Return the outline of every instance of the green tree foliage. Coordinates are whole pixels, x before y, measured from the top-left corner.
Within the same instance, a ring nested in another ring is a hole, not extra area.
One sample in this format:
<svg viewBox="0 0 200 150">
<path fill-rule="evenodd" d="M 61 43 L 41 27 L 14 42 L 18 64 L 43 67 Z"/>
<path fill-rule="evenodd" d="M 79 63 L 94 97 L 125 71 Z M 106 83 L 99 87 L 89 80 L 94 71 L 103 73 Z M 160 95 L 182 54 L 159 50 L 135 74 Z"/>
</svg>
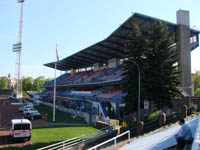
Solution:
<svg viewBox="0 0 200 150">
<path fill-rule="evenodd" d="M 45 82 L 45 77 L 44 76 L 40 76 L 36 78 L 33 83 L 33 91 L 39 91 L 40 92 L 44 89 L 40 87 L 45 84 L 46 80 Z"/>
<path fill-rule="evenodd" d="M 0 89 L 8 89 L 8 78 L 6 77 L 0 77 Z"/>
<path fill-rule="evenodd" d="M 200 88 L 195 89 L 195 93 L 194 91 L 195 96 L 200 96 Z"/>
<path fill-rule="evenodd" d="M 124 90 L 127 94 L 127 96 L 125 98 L 126 108 L 125 106 L 125 111 L 129 113 L 133 112 L 137 107 L 138 89 L 138 71 L 136 65 L 128 61 L 127 60 L 124 64 L 124 69 L 125 71 L 124 76 L 125 74 L 124 81 L 124 85 L 123 83 Z M 125 46 L 126 48 L 127 58 L 132 59 L 139 65 L 140 69 L 141 80 L 145 79 L 143 78 L 144 74 L 143 72 L 146 65 L 145 64 L 145 57 L 140 57 L 143 56 L 146 48 L 146 40 L 144 39 L 143 38 L 142 34 L 139 29 L 138 26 L 133 26 L 133 31 L 128 36 L 132 38 L 129 40 L 128 40 Z M 140 99 L 144 99 L 145 91 L 143 88 L 143 86 L 141 86 L 141 92 L 144 93 L 140 96 L 144 97 Z M 143 81 L 140 82 L 143 83 Z"/>
<path fill-rule="evenodd" d="M 175 36 L 171 35 L 166 26 L 159 22 L 156 24 L 152 25 L 151 30 L 145 34 L 147 35 L 142 37 L 142 34 L 138 27 L 136 26 L 133 27 L 133 32 L 128 36 L 132 38 L 127 41 L 126 48 L 127 54 L 127 58 L 134 60 L 138 64 L 140 68 L 141 74 L 141 101 L 147 100 L 151 101 L 159 108 L 166 106 L 172 106 L 172 101 L 174 97 L 180 94 L 177 88 L 176 88 L 179 83 L 180 85 L 179 78 L 179 73 L 176 65 L 175 65 L 178 60 L 178 56 L 173 45 L 174 37 Z M 124 89 L 128 94 L 125 98 L 126 108 L 125 110 L 132 113 L 137 106 L 138 90 L 138 71 L 135 65 L 128 61 L 123 64 L 125 64 L 125 68 Z"/>
<path fill-rule="evenodd" d="M 50 81 L 52 80 L 50 79 L 45 79 L 45 77 L 41 76 L 40 76 L 35 79 L 31 77 L 22 77 L 22 87 L 24 92 L 31 91 L 36 91 L 40 92 L 44 89 L 42 88 L 41 87 L 41 86 Z M 0 89 L 7 89 L 8 85 L 8 78 L 6 77 L 0 77 Z"/>
<path fill-rule="evenodd" d="M 52 80 L 53 79 L 48 78 L 46 79 L 44 84 L 46 84 Z"/>
<path fill-rule="evenodd" d="M 31 77 L 29 77 L 25 78 L 25 76 L 22 80 L 22 83 L 23 91 L 32 91 L 33 89 L 33 83 L 34 79 Z"/>
<path fill-rule="evenodd" d="M 200 71 L 196 71 L 198 72 L 194 72 L 196 73 L 192 75 L 193 80 L 194 84 L 194 95 L 196 96 L 200 96 Z"/>
<path fill-rule="evenodd" d="M 145 56 L 147 59 L 147 67 L 145 71 L 145 87 L 147 96 L 146 99 L 154 102 L 159 109 L 163 107 L 163 106 L 167 106 L 171 107 L 172 105 L 172 101 L 177 95 L 178 97 L 180 93 L 177 87 L 180 83 L 179 76 L 180 72 L 178 70 L 178 66 L 176 65 L 178 61 L 178 53 L 176 52 L 176 48 L 177 47 L 173 46 L 175 36 L 171 35 L 166 26 L 158 22 L 156 26 L 154 26 L 152 30 L 148 33 L 148 43 L 148 48 L 145 54 Z"/>
</svg>

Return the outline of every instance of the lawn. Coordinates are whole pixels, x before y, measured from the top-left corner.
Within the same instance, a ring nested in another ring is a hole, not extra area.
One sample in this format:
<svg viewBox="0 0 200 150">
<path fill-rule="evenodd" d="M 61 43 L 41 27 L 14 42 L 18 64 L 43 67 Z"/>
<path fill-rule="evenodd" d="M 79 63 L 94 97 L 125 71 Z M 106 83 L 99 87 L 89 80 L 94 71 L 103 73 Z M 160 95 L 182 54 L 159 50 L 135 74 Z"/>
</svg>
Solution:
<svg viewBox="0 0 200 150">
<path fill-rule="evenodd" d="M 83 121 L 77 120 L 74 119 L 70 117 L 71 116 L 67 114 L 59 111 L 56 111 L 55 119 L 56 117 L 55 122 L 59 123 L 57 122 L 66 123 L 84 123 Z M 48 120 L 48 122 L 52 122 L 52 112 L 53 112 L 51 108 L 43 105 L 41 105 L 33 107 L 38 110 L 40 113 L 44 115 L 45 114 L 49 115 L 48 116 L 47 122 Z"/>
<path fill-rule="evenodd" d="M 16 148 L 17 147 L 9 148 L 4 149 L 6 150 L 35 150 L 35 149 L 43 147 L 57 142 L 73 138 L 74 137 L 80 136 L 84 134 L 93 133 L 97 132 L 98 130 L 90 126 L 86 126 L 84 127 L 57 127 L 51 128 L 33 129 L 32 132 L 32 140 L 34 144 L 35 145 L 29 146 L 20 147 Z"/>
<path fill-rule="evenodd" d="M 90 126 L 79 126 L 75 127 L 71 126 L 72 127 L 57 127 L 47 128 L 33 129 L 32 132 L 32 142 L 35 144 L 31 146 L 5 148 L 5 150 L 33 150 L 61 141 L 73 138 L 74 137 L 80 136 L 84 134 L 90 134 L 89 136 L 97 134 L 98 130 L 97 129 Z M 56 122 L 67 123 L 72 123 L 76 124 L 85 123 L 82 121 L 76 120 L 72 118 L 67 114 L 62 112 L 56 111 Z M 35 110 L 36 109 L 42 114 L 48 114 L 48 118 L 47 120 L 48 122 L 52 122 L 52 109 L 48 107 L 41 105 L 39 106 L 35 106 Z"/>
</svg>

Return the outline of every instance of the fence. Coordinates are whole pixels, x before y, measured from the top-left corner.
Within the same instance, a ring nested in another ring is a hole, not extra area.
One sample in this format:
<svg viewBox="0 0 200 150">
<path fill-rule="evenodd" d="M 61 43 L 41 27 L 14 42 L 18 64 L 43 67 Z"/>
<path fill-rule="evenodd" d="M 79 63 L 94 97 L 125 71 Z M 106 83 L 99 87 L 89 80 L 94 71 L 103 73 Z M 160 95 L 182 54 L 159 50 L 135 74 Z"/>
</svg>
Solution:
<svg viewBox="0 0 200 150">
<path fill-rule="evenodd" d="M 199 150 L 200 148 L 200 114 L 198 120 L 196 127 L 195 134 L 194 133 L 194 138 L 191 150 Z"/>
<path fill-rule="evenodd" d="M 85 144 L 84 143 L 86 139 L 86 136 L 84 135 L 82 136 L 77 137 L 64 141 L 54 144 L 38 149 L 36 150 L 49 150 L 47 149 L 56 150 L 62 150 L 72 147 L 77 146 L 81 144 Z"/>
<path fill-rule="evenodd" d="M 68 113 L 76 117 L 84 118 L 84 121 L 88 123 L 89 123 L 90 119 L 89 121 L 89 114 L 85 112 L 78 111 L 73 109 L 70 109 L 56 105 L 55 107 L 57 111 L 58 109 L 59 111 Z M 49 107 L 53 107 L 53 104 L 47 102 L 39 101 L 41 100 L 36 100 L 36 102 L 44 105 Z M 96 120 L 91 120 L 93 122 Z M 33 100 L 32 98 L 31 100 Z"/>
<path fill-rule="evenodd" d="M 92 149 L 97 150 L 97 148 L 106 144 L 114 140 L 114 150 L 117 150 L 117 144 L 116 139 L 126 134 L 128 134 L 128 144 L 130 141 L 130 131 L 127 131 L 111 139 L 97 145 L 87 150 L 94 150 Z"/>
<path fill-rule="evenodd" d="M 95 140 L 94 139 L 100 138 L 104 135 L 108 133 L 110 133 L 109 127 L 105 128 L 104 128 L 95 132 L 91 132 L 81 136 L 77 137 L 67 140 L 57 143 L 50 145 L 36 150 L 50 150 L 48 149 L 55 150 L 63 150 L 71 147 L 75 147 L 80 145 L 83 144 L 83 147 L 85 143 L 89 143 L 87 142 L 91 139 Z"/>
</svg>

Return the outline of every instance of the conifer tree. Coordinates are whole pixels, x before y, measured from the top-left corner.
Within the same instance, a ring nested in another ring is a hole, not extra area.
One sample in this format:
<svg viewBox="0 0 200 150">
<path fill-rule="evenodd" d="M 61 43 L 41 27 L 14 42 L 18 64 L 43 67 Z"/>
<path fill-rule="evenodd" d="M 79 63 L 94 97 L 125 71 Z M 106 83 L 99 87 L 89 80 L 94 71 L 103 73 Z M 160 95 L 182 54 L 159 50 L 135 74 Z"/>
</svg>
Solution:
<svg viewBox="0 0 200 150">
<path fill-rule="evenodd" d="M 172 106 L 172 101 L 177 95 L 178 97 L 180 93 L 176 87 L 180 84 L 179 77 L 179 73 L 177 65 L 178 59 L 179 58 L 174 43 L 174 35 L 169 32 L 166 26 L 159 22 L 152 25 L 151 30 L 143 36 L 141 31 L 137 26 L 133 26 L 133 31 L 129 35 L 130 39 L 126 42 L 126 49 L 127 54 L 126 58 L 131 59 L 139 65 L 141 74 L 141 104 L 145 100 L 151 101 L 156 105 L 158 109 L 162 108 L 164 106 Z M 135 65 L 129 61 L 125 61 L 124 66 L 125 71 L 124 76 L 124 91 L 128 94 L 125 98 L 126 108 L 125 106 L 125 111 L 129 113 L 135 111 L 137 107 L 138 93 L 138 71 Z"/>
</svg>

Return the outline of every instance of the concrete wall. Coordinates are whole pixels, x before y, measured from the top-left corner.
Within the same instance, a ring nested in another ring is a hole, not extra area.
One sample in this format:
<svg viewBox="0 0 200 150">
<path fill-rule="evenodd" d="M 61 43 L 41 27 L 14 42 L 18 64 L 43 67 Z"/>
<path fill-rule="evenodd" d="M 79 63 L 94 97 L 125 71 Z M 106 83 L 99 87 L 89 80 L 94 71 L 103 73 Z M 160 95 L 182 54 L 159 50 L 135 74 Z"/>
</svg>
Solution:
<svg viewBox="0 0 200 150">
<path fill-rule="evenodd" d="M 192 81 L 191 72 L 191 53 L 190 48 L 191 50 L 190 43 L 190 35 L 189 18 L 189 12 L 187 11 L 186 11 L 181 10 L 177 11 L 177 23 L 178 25 L 176 33 L 177 43 L 177 48 L 179 53 L 180 59 L 179 64 L 179 68 L 181 71 L 180 77 L 181 83 L 180 87 L 181 86 L 190 96 L 192 93 L 192 89 L 191 91 L 192 86 L 191 86 L 192 84 L 191 79 Z"/>
<path fill-rule="evenodd" d="M 176 14 L 177 24 L 181 24 L 189 27 L 190 26 L 190 22 L 189 17 L 190 19 L 189 15 L 189 11 L 182 10 L 178 10 Z"/>
<path fill-rule="evenodd" d="M 117 65 L 117 61 L 115 57 L 114 59 L 112 59 L 108 60 L 108 68 L 115 68 Z"/>
<path fill-rule="evenodd" d="M 100 66 L 99 63 L 95 63 L 97 64 L 94 64 L 93 68 L 95 68 L 92 70 L 96 71 L 99 70 Z"/>
</svg>

